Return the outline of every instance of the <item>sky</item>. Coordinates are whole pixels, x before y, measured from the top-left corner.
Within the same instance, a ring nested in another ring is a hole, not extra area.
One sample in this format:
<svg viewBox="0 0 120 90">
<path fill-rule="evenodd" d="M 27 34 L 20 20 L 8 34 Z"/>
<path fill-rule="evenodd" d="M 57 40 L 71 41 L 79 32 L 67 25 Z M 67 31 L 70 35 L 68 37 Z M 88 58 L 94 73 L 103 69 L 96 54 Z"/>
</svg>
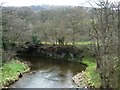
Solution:
<svg viewBox="0 0 120 90">
<path fill-rule="evenodd" d="M 3 6 L 25 6 L 38 5 L 64 5 L 77 6 L 90 6 L 89 3 L 86 2 L 91 0 L 0 0 L 0 4 L 3 3 L 4 3 Z M 119 1 L 117 0 L 108 0 L 111 1 Z M 99 0 L 95 0 L 93 1 L 97 1 Z"/>
</svg>

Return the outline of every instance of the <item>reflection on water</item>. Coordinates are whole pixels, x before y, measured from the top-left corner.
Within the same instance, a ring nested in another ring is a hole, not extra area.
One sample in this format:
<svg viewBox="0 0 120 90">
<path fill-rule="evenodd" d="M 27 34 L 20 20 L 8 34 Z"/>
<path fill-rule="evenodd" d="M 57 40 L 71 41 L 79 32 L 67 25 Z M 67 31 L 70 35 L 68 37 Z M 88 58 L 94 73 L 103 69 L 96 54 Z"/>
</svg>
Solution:
<svg viewBox="0 0 120 90">
<path fill-rule="evenodd" d="M 26 74 L 18 81 L 9 87 L 24 88 L 70 88 L 77 87 L 72 80 L 72 77 L 77 73 L 85 69 L 85 66 L 82 65 L 78 63 L 72 62 L 68 62 L 61 60 L 49 60 L 33 59 L 27 59 L 25 60 L 30 60 L 32 62 L 31 71 L 33 71 L 33 73 Z"/>
</svg>

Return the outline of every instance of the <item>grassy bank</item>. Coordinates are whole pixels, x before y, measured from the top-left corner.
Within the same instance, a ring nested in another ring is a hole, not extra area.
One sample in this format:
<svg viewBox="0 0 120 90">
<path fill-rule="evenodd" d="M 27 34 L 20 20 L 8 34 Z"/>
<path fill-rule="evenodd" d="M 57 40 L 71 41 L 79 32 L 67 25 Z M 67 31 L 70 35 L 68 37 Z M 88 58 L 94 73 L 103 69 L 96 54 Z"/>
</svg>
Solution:
<svg viewBox="0 0 120 90">
<path fill-rule="evenodd" d="M 87 65 L 87 67 L 85 71 L 87 75 L 89 81 L 87 82 L 91 83 L 92 86 L 95 86 L 95 88 L 99 88 L 101 83 L 100 82 L 100 78 L 98 73 L 96 69 L 96 63 L 94 59 L 92 58 L 84 58 L 82 62 L 83 63 Z"/>
<path fill-rule="evenodd" d="M 82 41 L 80 42 L 75 42 L 75 45 L 89 45 L 94 43 L 90 41 Z M 43 44 L 52 44 L 54 43 L 48 42 L 40 42 Z M 72 42 L 68 42 L 63 44 L 67 45 L 65 44 L 69 45 L 72 45 Z M 58 44 L 58 43 L 57 42 L 57 44 Z"/>
<path fill-rule="evenodd" d="M 19 79 L 20 76 L 24 73 L 30 70 L 28 66 L 27 65 L 27 64 L 19 62 L 21 61 L 15 60 L 11 60 L 11 61 L 4 64 L 2 68 L 0 68 L 0 73 L 2 74 L 0 78 L 0 83 L 1 87 L 4 87 L 10 84 L 11 83 L 12 83 Z"/>
</svg>

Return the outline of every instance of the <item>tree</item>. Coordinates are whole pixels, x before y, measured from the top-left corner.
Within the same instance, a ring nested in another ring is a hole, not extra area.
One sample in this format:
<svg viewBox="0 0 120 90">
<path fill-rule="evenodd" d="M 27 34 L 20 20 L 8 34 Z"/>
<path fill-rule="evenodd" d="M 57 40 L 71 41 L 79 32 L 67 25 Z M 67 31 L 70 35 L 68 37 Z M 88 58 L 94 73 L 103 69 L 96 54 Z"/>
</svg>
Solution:
<svg viewBox="0 0 120 90">
<path fill-rule="evenodd" d="M 94 45 L 95 51 L 96 60 L 97 64 L 97 69 L 101 78 L 101 87 L 104 88 L 108 88 L 112 87 L 113 88 L 117 87 L 117 80 L 116 75 L 118 74 L 117 71 L 118 63 L 117 65 L 118 59 L 117 53 L 118 45 L 118 35 L 117 20 L 118 20 L 117 16 L 117 12 L 118 10 L 115 4 L 113 3 L 108 2 L 108 0 L 104 0 L 106 1 L 100 1 L 99 3 L 95 3 L 100 7 L 98 8 L 92 8 L 94 9 L 92 13 L 93 13 L 93 18 L 92 16 L 91 21 L 92 29 L 90 31 L 90 35 L 93 40 L 95 41 Z M 115 84 L 116 83 L 114 86 L 113 82 L 113 80 Z"/>
<path fill-rule="evenodd" d="M 118 40 L 120 37 L 120 2 L 118 2 Z M 120 84 L 119 86 L 120 80 L 120 67 L 119 65 L 118 71 L 118 89 L 120 89 Z M 118 48 L 118 58 L 120 59 L 120 54 L 119 56 L 120 52 L 120 48 Z M 120 46 L 120 43 L 118 43 L 118 46 Z M 120 64 L 120 60 L 119 60 L 118 64 Z"/>
</svg>

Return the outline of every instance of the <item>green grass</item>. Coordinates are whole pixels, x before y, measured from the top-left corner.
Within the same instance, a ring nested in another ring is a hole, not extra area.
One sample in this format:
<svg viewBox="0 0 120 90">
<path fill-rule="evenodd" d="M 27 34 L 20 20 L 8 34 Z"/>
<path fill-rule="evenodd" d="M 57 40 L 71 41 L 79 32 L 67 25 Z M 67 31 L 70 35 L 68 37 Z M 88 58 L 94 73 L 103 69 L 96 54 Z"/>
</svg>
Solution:
<svg viewBox="0 0 120 90">
<path fill-rule="evenodd" d="M 94 43 L 90 41 L 82 41 L 80 42 L 75 42 L 75 45 L 89 45 Z M 47 42 L 40 42 L 43 44 L 51 44 L 53 43 Z M 72 42 L 68 42 L 67 45 L 72 45 Z M 58 44 L 58 43 L 57 42 L 57 44 Z"/>
<path fill-rule="evenodd" d="M 80 45 L 89 45 L 94 43 L 90 41 L 82 41 L 80 42 L 75 42 L 75 44 Z"/>
<path fill-rule="evenodd" d="M 84 58 L 83 61 L 83 63 L 87 65 L 87 67 L 85 71 L 89 79 L 89 83 L 90 83 L 97 88 L 99 88 L 101 84 L 100 81 L 101 83 L 99 75 L 96 69 L 96 63 L 94 59 L 92 58 Z"/>
<path fill-rule="evenodd" d="M 2 76 L 0 78 L 0 85 L 1 83 L 2 87 L 8 85 L 9 85 L 10 82 L 14 82 L 16 80 L 20 78 L 18 77 L 20 74 L 21 73 L 22 74 L 27 71 L 29 71 L 29 67 L 25 64 L 20 62 L 21 61 L 16 60 L 12 60 L 12 61 L 5 63 L 1 69 L 0 67 L 0 73 L 2 73 Z"/>
</svg>

